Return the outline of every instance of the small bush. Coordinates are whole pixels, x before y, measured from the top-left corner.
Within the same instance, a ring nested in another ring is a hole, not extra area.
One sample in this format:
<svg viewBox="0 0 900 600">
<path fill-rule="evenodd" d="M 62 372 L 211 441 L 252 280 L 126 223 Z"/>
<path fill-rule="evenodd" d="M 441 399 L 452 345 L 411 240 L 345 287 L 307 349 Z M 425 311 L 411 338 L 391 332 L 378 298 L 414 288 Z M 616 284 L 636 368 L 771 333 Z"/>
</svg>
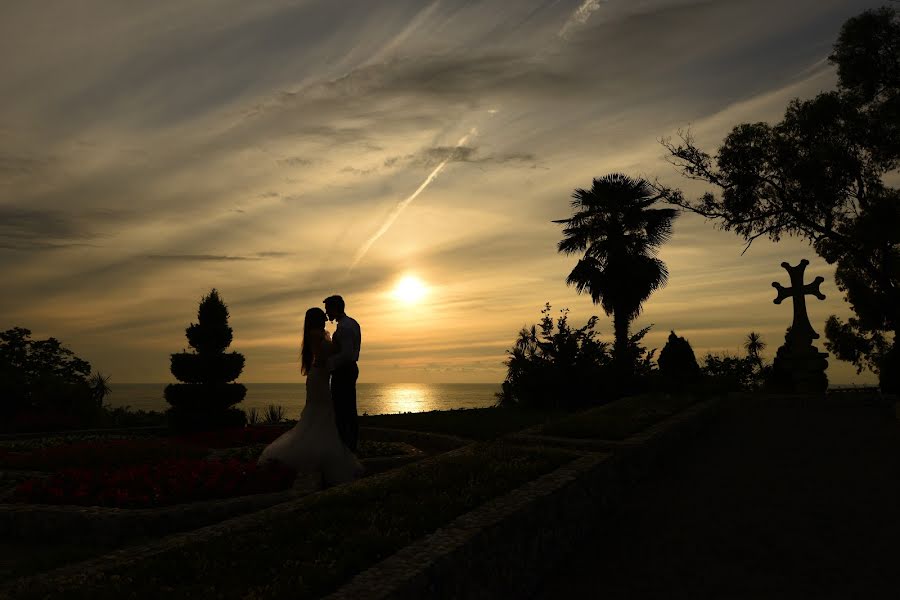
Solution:
<svg viewBox="0 0 900 600">
<path fill-rule="evenodd" d="M 671 331 L 670 335 L 658 358 L 658 363 L 660 378 L 665 389 L 672 391 L 679 391 L 696 382 L 701 377 L 700 368 L 690 343 L 683 337 L 676 336 L 675 332 Z"/>
<path fill-rule="evenodd" d="M 746 391 L 755 389 L 759 384 L 760 372 L 757 367 L 755 359 L 749 356 L 745 357 L 732 356 L 727 354 L 720 356 L 709 353 L 704 358 L 704 365 L 702 371 L 707 380 L 705 385 L 713 392 Z"/>
<path fill-rule="evenodd" d="M 269 404 L 264 411 L 263 422 L 269 425 L 275 425 L 281 423 L 285 417 L 285 409 L 282 405 Z"/>
</svg>

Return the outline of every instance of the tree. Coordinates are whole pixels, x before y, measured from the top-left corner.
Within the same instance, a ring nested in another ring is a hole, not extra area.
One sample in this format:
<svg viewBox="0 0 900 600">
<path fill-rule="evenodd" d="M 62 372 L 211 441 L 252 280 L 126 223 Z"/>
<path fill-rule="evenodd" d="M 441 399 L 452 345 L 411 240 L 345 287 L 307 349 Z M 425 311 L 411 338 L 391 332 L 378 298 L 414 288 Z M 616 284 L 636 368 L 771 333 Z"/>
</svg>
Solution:
<svg viewBox="0 0 900 600">
<path fill-rule="evenodd" d="M 655 183 L 654 188 L 666 201 L 712 220 L 724 230 L 737 232 L 749 245 L 761 236 L 776 241 L 785 236 L 798 236 L 810 242 L 817 253 L 836 268 L 836 282 L 857 316 L 845 323 L 833 316 L 826 328 L 827 348 L 840 358 L 882 373 L 897 372 L 900 340 L 900 191 L 885 185 L 884 176 L 900 166 L 900 19 L 893 7 L 867 11 L 845 22 L 829 60 L 838 69 L 838 89 L 820 94 L 809 100 L 792 99 L 781 123 L 747 123 L 736 126 L 713 157 L 697 147 L 689 132 L 681 135 L 681 143 L 663 140 L 672 161 L 686 177 L 710 183 L 721 190 L 719 196 L 709 191 L 696 200 L 687 200 L 680 191 Z M 884 338 L 885 332 L 893 334 L 893 350 Z"/>
<path fill-rule="evenodd" d="M 756 332 L 750 332 L 747 336 L 743 345 L 743 346 L 749 357 L 760 369 L 763 367 L 763 360 L 761 354 L 767 345 L 762 339 L 761 335 Z"/>
<path fill-rule="evenodd" d="M 615 339 L 613 353 L 621 383 L 626 386 L 633 375 L 633 361 L 629 359 L 629 325 L 641 312 L 643 304 L 652 293 L 667 284 L 668 268 L 657 256 L 660 246 L 670 238 L 677 211 L 670 208 L 650 208 L 660 197 L 645 179 L 634 179 L 618 173 L 594 179 L 590 190 L 577 189 L 573 192 L 571 204 L 574 214 L 571 218 L 553 221 L 564 225 L 563 238 L 557 246 L 563 254 L 584 253 L 567 278 L 566 283 L 576 287 L 578 293 L 588 293 L 595 304 L 600 304 L 606 314 L 613 317 Z"/>
<path fill-rule="evenodd" d="M 31 331 L 25 328 L 16 327 L 0 333 L 0 416 L 10 419 L 26 413 L 37 414 L 55 413 L 71 417 L 77 417 L 77 421 L 94 416 L 101 407 L 104 398 L 109 390 L 104 377 L 98 373 L 92 377 L 90 364 L 77 356 L 53 337 L 42 340 L 31 340 Z"/>
<path fill-rule="evenodd" d="M 244 412 L 230 407 L 243 400 L 247 390 L 243 384 L 233 383 L 241 374 L 245 361 L 243 355 L 235 352 L 225 353 L 233 338 L 232 328 L 228 325 L 229 313 L 217 290 L 213 290 L 201 300 L 198 311 L 198 323 L 192 323 L 186 330 L 186 336 L 189 344 L 194 351 L 171 354 L 171 373 L 182 383 L 168 385 L 164 392 L 166 399 L 172 407 L 169 411 L 170 423 L 177 429 L 201 429 L 244 425 Z"/>
</svg>

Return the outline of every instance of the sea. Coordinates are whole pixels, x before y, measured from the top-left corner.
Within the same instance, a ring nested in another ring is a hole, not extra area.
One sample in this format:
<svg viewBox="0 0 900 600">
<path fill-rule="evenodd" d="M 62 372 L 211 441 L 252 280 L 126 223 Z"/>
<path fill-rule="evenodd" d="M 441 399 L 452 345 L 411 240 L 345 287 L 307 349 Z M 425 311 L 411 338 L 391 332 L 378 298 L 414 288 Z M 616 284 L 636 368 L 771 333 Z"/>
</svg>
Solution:
<svg viewBox="0 0 900 600">
<path fill-rule="evenodd" d="M 409 383 L 405 384 L 357 383 L 357 410 L 359 414 L 392 414 L 404 412 L 420 412 L 461 408 L 476 408 L 492 406 L 496 403 L 495 394 L 500 391 L 500 384 L 470 383 Z M 287 418 L 297 418 L 305 405 L 305 383 L 246 383 L 247 393 L 244 400 L 238 406 L 245 410 L 256 408 L 262 411 L 269 405 L 281 405 Z M 162 394 L 166 384 L 158 383 L 110 383 L 111 391 L 104 402 L 111 407 L 128 406 L 134 410 L 163 411 L 169 408 Z"/>
</svg>

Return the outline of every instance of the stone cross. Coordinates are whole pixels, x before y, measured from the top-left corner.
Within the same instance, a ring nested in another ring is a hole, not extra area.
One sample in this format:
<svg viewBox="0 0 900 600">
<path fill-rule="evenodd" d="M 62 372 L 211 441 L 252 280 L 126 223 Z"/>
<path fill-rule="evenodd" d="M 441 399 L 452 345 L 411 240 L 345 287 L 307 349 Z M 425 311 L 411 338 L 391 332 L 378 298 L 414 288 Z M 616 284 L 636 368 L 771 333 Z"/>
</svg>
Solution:
<svg viewBox="0 0 900 600">
<path fill-rule="evenodd" d="M 791 346 L 800 347 L 812 345 L 812 340 L 820 337 L 813 329 L 808 317 L 805 299 L 805 295 L 814 295 L 821 300 L 825 300 L 825 295 L 819 290 L 819 286 L 824 282 L 824 278 L 820 276 L 815 278 L 814 282 L 803 285 L 803 277 L 805 269 L 810 262 L 804 258 L 796 267 L 782 261 L 781 266 L 789 273 L 792 287 L 786 288 L 774 281 L 771 285 L 777 289 L 778 295 L 772 302 L 779 305 L 785 298 L 793 297 L 793 321 L 790 332 Z"/>
</svg>

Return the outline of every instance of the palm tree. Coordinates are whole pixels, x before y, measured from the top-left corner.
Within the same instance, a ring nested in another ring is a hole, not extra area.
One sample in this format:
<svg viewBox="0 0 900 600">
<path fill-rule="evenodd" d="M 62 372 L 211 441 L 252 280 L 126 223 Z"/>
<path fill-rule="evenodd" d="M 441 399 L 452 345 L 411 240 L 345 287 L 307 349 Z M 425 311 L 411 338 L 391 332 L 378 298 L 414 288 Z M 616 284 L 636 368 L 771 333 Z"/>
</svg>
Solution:
<svg viewBox="0 0 900 600">
<path fill-rule="evenodd" d="M 762 368 L 762 361 L 761 352 L 766 348 L 767 344 L 763 342 L 760 334 L 756 332 L 749 332 L 744 343 L 744 348 L 749 356 L 757 366 L 758 368 Z"/>
<path fill-rule="evenodd" d="M 673 208 L 650 208 L 660 197 L 647 181 L 616 173 L 593 179 L 591 190 L 576 189 L 572 195 L 573 216 L 567 219 L 553 221 L 564 225 L 563 238 L 558 245 L 558 251 L 567 254 L 585 252 L 566 279 L 567 284 L 575 286 L 578 293 L 588 293 L 595 304 L 600 304 L 606 314 L 613 317 L 615 338 L 613 356 L 620 374 L 628 378 L 632 371 L 629 361 L 629 325 L 641 312 L 643 304 L 652 293 L 666 284 L 668 276 L 667 266 L 656 256 L 661 245 L 671 237 L 672 223 L 679 213 Z"/>
</svg>

